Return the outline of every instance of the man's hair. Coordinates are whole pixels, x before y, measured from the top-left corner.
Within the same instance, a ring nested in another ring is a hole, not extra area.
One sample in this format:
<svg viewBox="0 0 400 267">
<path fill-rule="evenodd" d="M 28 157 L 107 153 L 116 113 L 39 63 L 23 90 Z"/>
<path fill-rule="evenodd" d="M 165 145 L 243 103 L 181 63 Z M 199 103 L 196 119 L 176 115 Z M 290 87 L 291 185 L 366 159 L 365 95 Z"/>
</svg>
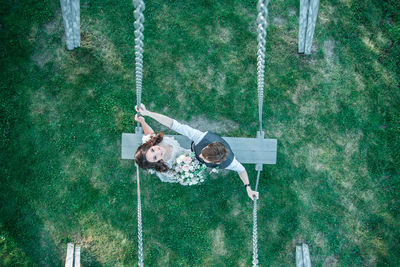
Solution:
<svg viewBox="0 0 400 267">
<path fill-rule="evenodd" d="M 202 154 L 204 158 L 208 161 L 219 164 L 220 163 L 224 162 L 227 158 L 229 153 L 229 150 L 220 142 L 214 142 L 205 147 L 202 151 Z"/>
<path fill-rule="evenodd" d="M 135 153 L 135 160 L 139 167 L 145 169 L 154 169 L 159 172 L 165 172 L 169 170 L 168 166 L 165 163 L 162 159 L 156 162 L 149 162 L 146 157 L 146 154 L 149 149 L 153 146 L 159 144 L 163 140 L 164 134 L 165 133 L 161 132 L 160 133 L 151 138 L 148 142 L 145 143 L 138 147 L 137 151 Z"/>
</svg>

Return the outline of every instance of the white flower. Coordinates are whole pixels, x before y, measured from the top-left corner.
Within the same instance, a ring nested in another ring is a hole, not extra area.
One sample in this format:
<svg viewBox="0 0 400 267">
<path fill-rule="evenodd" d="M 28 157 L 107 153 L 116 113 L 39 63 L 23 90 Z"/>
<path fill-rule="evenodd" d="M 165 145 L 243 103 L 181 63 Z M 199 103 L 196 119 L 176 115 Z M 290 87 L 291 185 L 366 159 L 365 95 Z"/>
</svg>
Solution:
<svg viewBox="0 0 400 267">
<path fill-rule="evenodd" d="M 192 162 L 192 159 L 189 157 L 184 157 L 183 160 L 184 163 L 188 164 Z"/>
<path fill-rule="evenodd" d="M 144 135 L 142 138 L 142 143 L 145 143 L 149 141 L 154 135 L 155 134 L 147 134 L 149 135 Z"/>
<path fill-rule="evenodd" d="M 189 174 L 190 178 L 193 178 L 194 177 L 193 173 L 191 173 Z"/>
<path fill-rule="evenodd" d="M 155 172 L 155 170 L 153 169 L 148 169 L 148 171 L 150 174 L 154 174 Z"/>
<path fill-rule="evenodd" d="M 185 164 L 182 168 L 182 170 L 186 172 L 189 171 L 190 167 L 189 165 Z"/>
<path fill-rule="evenodd" d="M 214 173 L 218 173 L 218 170 L 215 168 L 213 168 L 212 171 Z"/>
</svg>

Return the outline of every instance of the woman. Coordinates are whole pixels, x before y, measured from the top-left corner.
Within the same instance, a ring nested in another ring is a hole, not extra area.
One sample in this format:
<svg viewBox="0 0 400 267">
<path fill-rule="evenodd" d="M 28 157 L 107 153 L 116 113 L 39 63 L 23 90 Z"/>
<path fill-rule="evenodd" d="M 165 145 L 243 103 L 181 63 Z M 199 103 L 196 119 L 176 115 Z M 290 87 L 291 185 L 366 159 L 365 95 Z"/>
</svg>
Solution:
<svg viewBox="0 0 400 267">
<path fill-rule="evenodd" d="M 209 132 L 202 132 L 187 125 L 182 124 L 164 115 L 150 111 L 142 104 L 140 109 L 135 106 L 136 111 L 140 112 L 144 116 L 149 116 L 164 125 L 192 140 L 192 150 L 195 154 L 198 161 L 209 167 L 217 167 L 236 171 L 243 182 L 248 195 L 253 200 L 255 196 L 258 200 L 259 193 L 251 189 L 247 173 L 243 165 L 238 162 L 235 157 L 227 142 L 217 135 Z M 173 165 L 179 156 L 185 153 L 190 153 L 190 150 L 182 148 L 176 140 L 172 138 L 164 136 L 164 133 L 155 134 L 152 128 L 146 123 L 144 118 L 136 114 L 134 119 L 141 123 L 144 132 L 143 143 L 137 150 L 135 154 L 135 160 L 139 166 L 144 169 L 154 169 L 158 177 L 165 182 L 179 182 L 172 169 Z"/>
</svg>

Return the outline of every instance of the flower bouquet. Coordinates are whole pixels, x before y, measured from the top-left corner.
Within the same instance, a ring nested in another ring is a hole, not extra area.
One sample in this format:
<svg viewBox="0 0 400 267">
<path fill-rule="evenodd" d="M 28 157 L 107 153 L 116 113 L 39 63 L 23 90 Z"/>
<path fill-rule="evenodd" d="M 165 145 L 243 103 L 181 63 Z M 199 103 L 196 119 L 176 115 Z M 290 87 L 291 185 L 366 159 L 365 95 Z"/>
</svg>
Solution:
<svg viewBox="0 0 400 267">
<path fill-rule="evenodd" d="M 175 161 L 172 167 L 172 172 L 181 185 L 192 185 L 204 182 L 206 177 L 206 171 L 207 167 L 199 162 L 196 158 L 194 152 L 186 153 L 179 156 Z"/>
</svg>

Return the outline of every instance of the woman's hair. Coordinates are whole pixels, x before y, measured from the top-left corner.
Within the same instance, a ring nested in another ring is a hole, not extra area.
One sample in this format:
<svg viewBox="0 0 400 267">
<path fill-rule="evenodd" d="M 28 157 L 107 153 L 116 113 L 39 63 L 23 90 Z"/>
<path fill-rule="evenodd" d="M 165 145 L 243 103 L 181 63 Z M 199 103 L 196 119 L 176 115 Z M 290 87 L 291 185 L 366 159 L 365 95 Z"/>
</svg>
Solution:
<svg viewBox="0 0 400 267">
<path fill-rule="evenodd" d="M 203 157 L 208 161 L 219 164 L 219 163 L 223 162 L 227 159 L 229 152 L 227 148 L 220 142 L 214 142 L 205 147 L 202 152 Z"/>
<path fill-rule="evenodd" d="M 135 153 L 135 160 L 139 167 L 145 169 L 154 169 L 159 172 L 165 172 L 169 170 L 169 168 L 162 159 L 156 162 L 149 162 L 146 157 L 146 154 L 149 149 L 153 146 L 159 144 L 163 140 L 164 134 L 165 133 L 161 132 L 160 133 L 151 138 L 150 140 L 138 147 L 137 151 Z"/>
</svg>

